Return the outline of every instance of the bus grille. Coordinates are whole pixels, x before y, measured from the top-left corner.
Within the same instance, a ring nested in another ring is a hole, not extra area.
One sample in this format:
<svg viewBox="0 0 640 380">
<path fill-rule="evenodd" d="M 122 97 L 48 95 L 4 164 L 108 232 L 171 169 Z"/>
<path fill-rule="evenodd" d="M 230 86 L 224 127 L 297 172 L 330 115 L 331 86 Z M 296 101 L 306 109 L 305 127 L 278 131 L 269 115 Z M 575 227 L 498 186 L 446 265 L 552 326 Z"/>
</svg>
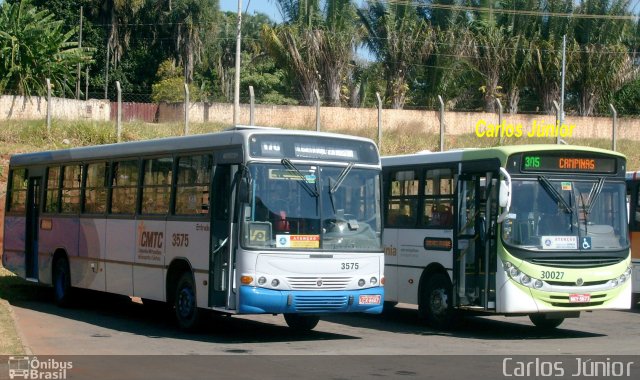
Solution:
<svg viewBox="0 0 640 380">
<path fill-rule="evenodd" d="M 288 277 L 287 280 L 292 290 L 335 290 L 346 289 L 351 279 L 350 277 Z"/>
<path fill-rule="evenodd" d="M 534 264 L 545 266 L 549 266 L 561 268 L 579 268 L 600 267 L 612 265 L 616 264 L 624 260 L 624 258 L 598 257 L 586 258 L 580 258 L 572 257 L 570 258 L 545 258 L 531 259 L 527 260 Z"/>
<path fill-rule="evenodd" d="M 326 312 L 342 310 L 347 308 L 348 297 L 344 295 L 338 296 L 329 296 L 307 295 L 294 296 L 294 305 L 297 311 L 314 312 Z"/>
</svg>

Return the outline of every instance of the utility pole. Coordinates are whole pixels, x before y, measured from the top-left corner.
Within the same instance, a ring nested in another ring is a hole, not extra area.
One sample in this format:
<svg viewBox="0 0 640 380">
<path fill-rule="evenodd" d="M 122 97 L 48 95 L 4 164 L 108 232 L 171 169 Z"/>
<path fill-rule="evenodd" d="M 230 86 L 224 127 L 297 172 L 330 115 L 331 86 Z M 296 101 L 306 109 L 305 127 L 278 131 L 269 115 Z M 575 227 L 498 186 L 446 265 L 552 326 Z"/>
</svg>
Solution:
<svg viewBox="0 0 640 380">
<path fill-rule="evenodd" d="M 238 17 L 237 24 L 236 51 L 235 62 L 235 82 L 234 97 L 233 120 L 233 124 L 238 126 L 239 118 L 239 103 L 240 81 L 240 75 L 241 41 L 241 19 L 242 15 L 241 11 L 242 5 L 242 0 L 238 0 L 237 19 Z"/>
<path fill-rule="evenodd" d="M 108 99 L 108 84 L 109 64 L 110 55 L 109 46 L 109 37 L 107 37 L 106 51 L 105 72 L 104 96 L 105 101 L 106 100 Z"/>
<path fill-rule="evenodd" d="M 77 73 L 76 94 L 76 99 L 78 100 L 80 99 L 81 77 L 81 65 L 79 62 L 77 65 Z M 81 50 L 82 46 L 82 41 L 83 19 L 83 6 L 81 6 L 80 9 L 80 18 L 79 35 L 79 39 L 78 46 Z"/>
<path fill-rule="evenodd" d="M 560 100 L 559 123 L 558 128 L 560 128 L 564 122 L 564 108 L 565 88 L 565 84 L 566 50 L 566 33 L 563 37 L 562 63 L 561 82 L 561 96 Z"/>
</svg>

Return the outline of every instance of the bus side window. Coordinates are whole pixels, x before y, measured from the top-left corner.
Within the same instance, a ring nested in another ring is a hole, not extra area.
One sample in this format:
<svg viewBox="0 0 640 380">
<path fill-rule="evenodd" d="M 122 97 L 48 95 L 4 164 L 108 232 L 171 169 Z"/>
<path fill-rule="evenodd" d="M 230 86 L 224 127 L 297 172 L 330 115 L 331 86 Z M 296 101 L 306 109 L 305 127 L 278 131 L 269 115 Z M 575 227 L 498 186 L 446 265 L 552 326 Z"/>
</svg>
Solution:
<svg viewBox="0 0 640 380">
<path fill-rule="evenodd" d="M 138 177 L 138 160 L 129 160 L 127 161 L 114 162 L 112 165 L 111 202 L 110 212 L 114 214 L 134 214 L 136 210 L 136 201 Z"/>
<path fill-rule="evenodd" d="M 387 216 L 386 225 L 389 227 L 415 227 L 417 220 L 417 208 L 419 184 L 415 171 L 409 170 L 407 171 L 399 171 L 391 174 L 392 181 L 389 186 L 389 197 L 387 208 Z"/>
<path fill-rule="evenodd" d="M 75 214 L 80 212 L 80 195 L 83 167 L 79 165 L 62 166 L 63 179 L 62 182 L 62 189 L 61 212 L 68 214 Z"/>
<path fill-rule="evenodd" d="M 16 213 L 24 213 L 26 210 L 27 184 L 27 173 L 26 169 L 13 169 L 10 174 L 10 181 L 8 194 L 9 200 L 9 212 Z"/>
<path fill-rule="evenodd" d="M 196 215 L 207 214 L 209 211 L 209 185 L 211 180 L 212 164 L 212 158 L 208 155 L 197 155 L 195 156 L 186 156 L 178 158 L 177 168 L 178 174 L 177 178 L 175 202 L 175 215 Z"/>
<path fill-rule="evenodd" d="M 83 203 L 83 213 L 100 214 L 106 212 L 107 194 L 107 190 L 106 188 L 108 176 L 108 163 L 95 163 L 87 165 L 85 176 L 85 193 Z"/>
<path fill-rule="evenodd" d="M 445 228 L 453 228 L 453 194 L 455 186 L 454 176 L 451 169 L 444 168 L 438 169 L 427 169 L 425 175 L 424 199 L 423 224 L 428 227 Z"/>
<path fill-rule="evenodd" d="M 635 207 L 633 208 L 635 211 L 635 215 L 636 229 L 640 229 L 640 182 L 636 182 L 636 196 Z"/>
<path fill-rule="evenodd" d="M 144 160 L 143 165 L 143 181 L 142 204 L 141 214 L 166 215 L 169 211 L 171 188 L 173 173 L 173 157 L 156 158 Z"/>
<path fill-rule="evenodd" d="M 44 213 L 58 213 L 60 208 L 60 166 L 53 166 L 47 168 L 46 194 L 44 209 Z"/>
</svg>

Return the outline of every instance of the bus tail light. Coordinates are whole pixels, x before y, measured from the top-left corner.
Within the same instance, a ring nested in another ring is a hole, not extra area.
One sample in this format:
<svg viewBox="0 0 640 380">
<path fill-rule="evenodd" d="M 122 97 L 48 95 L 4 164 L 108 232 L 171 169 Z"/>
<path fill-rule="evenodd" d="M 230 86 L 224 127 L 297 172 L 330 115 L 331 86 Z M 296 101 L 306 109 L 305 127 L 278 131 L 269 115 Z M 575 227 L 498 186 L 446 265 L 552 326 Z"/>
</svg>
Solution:
<svg viewBox="0 0 640 380">
<path fill-rule="evenodd" d="M 241 279 L 241 283 L 245 285 L 248 285 L 252 283 L 253 281 L 253 277 L 251 276 L 242 276 Z"/>
</svg>

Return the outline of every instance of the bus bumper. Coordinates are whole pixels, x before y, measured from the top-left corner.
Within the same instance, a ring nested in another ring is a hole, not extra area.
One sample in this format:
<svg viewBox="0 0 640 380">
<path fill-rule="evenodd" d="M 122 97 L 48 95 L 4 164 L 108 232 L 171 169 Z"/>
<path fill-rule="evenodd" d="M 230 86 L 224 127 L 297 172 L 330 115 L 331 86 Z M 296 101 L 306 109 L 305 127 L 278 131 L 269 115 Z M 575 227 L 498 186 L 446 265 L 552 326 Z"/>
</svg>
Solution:
<svg viewBox="0 0 640 380">
<path fill-rule="evenodd" d="M 239 292 L 239 312 L 245 314 L 259 314 L 268 313 L 272 314 L 291 313 L 307 313 L 312 314 L 358 312 L 377 314 L 381 313 L 383 308 L 384 292 L 384 287 L 376 287 L 359 290 L 325 291 L 282 291 L 249 286 L 241 286 Z"/>
</svg>

